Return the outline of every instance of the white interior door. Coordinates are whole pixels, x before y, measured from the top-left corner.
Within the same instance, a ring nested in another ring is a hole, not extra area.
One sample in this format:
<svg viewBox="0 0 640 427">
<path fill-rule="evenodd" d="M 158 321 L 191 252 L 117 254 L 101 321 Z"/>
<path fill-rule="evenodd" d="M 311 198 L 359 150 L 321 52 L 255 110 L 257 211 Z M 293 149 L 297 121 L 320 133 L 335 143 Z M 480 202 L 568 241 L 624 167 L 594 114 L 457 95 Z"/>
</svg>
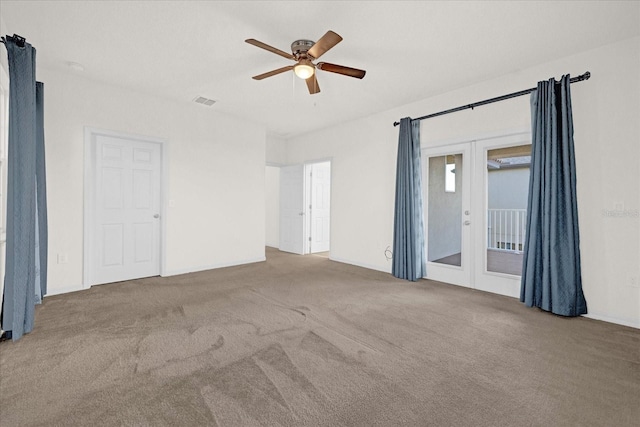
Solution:
<svg viewBox="0 0 640 427">
<path fill-rule="evenodd" d="M 92 284 L 99 284 L 159 275 L 160 271 L 160 208 L 161 186 L 161 144 L 110 136 L 96 135 L 95 141 L 93 213 L 94 215 L 92 267 Z"/>
<path fill-rule="evenodd" d="M 279 250 L 299 254 L 304 254 L 304 233 L 305 225 L 304 220 L 305 216 L 304 199 L 304 165 L 282 166 L 280 172 L 280 235 Z"/>
<path fill-rule="evenodd" d="M 322 163 L 316 163 L 311 165 L 310 182 L 310 189 L 311 193 L 310 202 L 310 252 L 313 253 L 330 251 L 330 197 L 331 175 L 331 166 L 330 162 L 324 162 Z"/>
<path fill-rule="evenodd" d="M 467 287 L 473 286 L 471 276 L 472 272 L 471 227 L 472 222 L 470 189 L 471 183 L 471 152 L 469 144 L 458 144 L 449 146 L 427 149 L 422 152 L 423 184 L 423 196 L 425 220 L 426 278 Z"/>
</svg>

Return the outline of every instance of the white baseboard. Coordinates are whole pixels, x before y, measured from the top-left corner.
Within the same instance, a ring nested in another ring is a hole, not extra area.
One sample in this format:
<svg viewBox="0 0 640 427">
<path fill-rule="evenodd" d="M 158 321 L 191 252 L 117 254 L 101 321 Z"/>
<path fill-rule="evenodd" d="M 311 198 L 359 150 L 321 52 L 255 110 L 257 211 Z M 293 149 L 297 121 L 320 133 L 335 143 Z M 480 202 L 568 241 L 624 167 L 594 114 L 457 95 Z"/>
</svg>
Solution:
<svg viewBox="0 0 640 427">
<path fill-rule="evenodd" d="M 81 283 L 80 285 L 72 287 L 59 288 L 55 289 L 47 289 L 47 292 L 44 298 L 55 295 L 63 294 L 67 293 L 81 291 L 86 289 L 84 288 L 83 287 Z"/>
<path fill-rule="evenodd" d="M 208 270 L 252 263 L 266 261 L 265 256 L 247 260 L 216 264 L 205 266 L 196 267 L 174 270 L 161 274 L 161 277 L 165 277 L 188 273 Z M 76 286 L 60 288 L 48 289 L 44 298 L 51 296 L 86 290 L 91 288 L 84 288 L 82 284 Z"/>
<path fill-rule="evenodd" d="M 235 266 L 254 263 L 266 261 L 266 256 L 256 258 L 238 261 L 234 261 L 226 263 L 220 263 L 203 266 L 193 267 L 189 267 L 181 269 L 177 269 L 166 271 L 160 275 L 163 277 L 166 277 L 196 272 L 215 269 Z"/>
<path fill-rule="evenodd" d="M 383 269 L 377 266 L 371 265 L 372 264 L 361 263 L 336 257 L 330 255 L 329 259 L 333 261 L 356 266 L 369 269 L 391 274 L 391 264 L 388 269 Z"/>
<path fill-rule="evenodd" d="M 640 329 L 640 321 L 627 319 L 622 319 L 598 313 L 590 313 L 581 316 L 592 319 L 621 325 L 630 327 Z"/>
</svg>

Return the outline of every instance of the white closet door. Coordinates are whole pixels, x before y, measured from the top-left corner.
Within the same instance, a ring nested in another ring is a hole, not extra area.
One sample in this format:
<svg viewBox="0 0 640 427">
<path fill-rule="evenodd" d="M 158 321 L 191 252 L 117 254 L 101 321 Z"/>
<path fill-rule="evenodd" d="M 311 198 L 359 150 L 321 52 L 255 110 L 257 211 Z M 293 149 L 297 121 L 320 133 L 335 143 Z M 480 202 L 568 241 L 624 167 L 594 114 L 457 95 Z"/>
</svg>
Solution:
<svg viewBox="0 0 640 427">
<path fill-rule="evenodd" d="M 159 144 L 108 136 L 96 135 L 94 194 L 94 233 L 93 284 L 99 284 L 159 275 L 160 234 L 161 148 Z"/>
</svg>

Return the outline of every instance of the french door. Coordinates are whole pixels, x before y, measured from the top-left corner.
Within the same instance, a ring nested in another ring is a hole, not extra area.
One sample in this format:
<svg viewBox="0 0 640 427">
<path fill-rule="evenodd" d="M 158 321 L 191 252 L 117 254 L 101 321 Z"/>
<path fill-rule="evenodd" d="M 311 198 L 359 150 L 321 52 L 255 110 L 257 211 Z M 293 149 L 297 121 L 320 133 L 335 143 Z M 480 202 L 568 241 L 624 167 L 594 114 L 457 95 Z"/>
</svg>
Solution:
<svg viewBox="0 0 640 427">
<path fill-rule="evenodd" d="M 422 152 L 423 182 L 423 194 L 425 221 L 425 246 L 427 262 L 426 278 L 439 281 L 514 297 L 519 296 L 522 253 L 526 236 L 526 210 L 530 153 L 530 132 L 522 133 L 426 149 Z"/>
<path fill-rule="evenodd" d="M 435 280 L 467 287 L 472 286 L 471 225 L 473 220 L 471 208 L 471 144 L 457 144 L 444 147 L 433 148 L 425 151 L 422 157 L 423 179 L 423 199 L 425 219 L 425 249 L 427 265 L 427 278 Z"/>
</svg>

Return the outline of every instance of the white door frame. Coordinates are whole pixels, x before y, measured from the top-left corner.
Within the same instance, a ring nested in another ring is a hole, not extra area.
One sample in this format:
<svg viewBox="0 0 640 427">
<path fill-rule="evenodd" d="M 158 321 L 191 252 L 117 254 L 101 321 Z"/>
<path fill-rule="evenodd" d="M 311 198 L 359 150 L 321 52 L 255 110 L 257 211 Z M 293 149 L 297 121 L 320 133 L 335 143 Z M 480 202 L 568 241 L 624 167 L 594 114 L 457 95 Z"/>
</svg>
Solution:
<svg viewBox="0 0 640 427">
<path fill-rule="evenodd" d="M 161 218 L 159 236 L 159 258 L 160 276 L 166 276 L 166 235 L 167 219 L 166 192 L 168 181 L 168 141 L 164 139 L 90 127 L 84 127 L 84 181 L 83 242 L 84 246 L 83 253 L 83 284 L 82 289 L 87 289 L 93 285 L 93 273 L 92 256 L 95 243 L 94 228 L 95 224 L 94 199 L 95 195 L 93 191 L 95 176 L 96 136 L 105 136 L 158 144 L 160 148 L 161 163 L 160 180 L 160 206 Z"/>
<path fill-rule="evenodd" d="M 510 130 L 487 133 L 476 137 L 456 138 L 455 140 L 441 141 L 427 147 L 421 147 L 423 162 L 422 168 L 423 178 L 423 196 L 428 195 L 428 176 L 424 172 L 428 170 L 425 163 L 428 157 L 462 152 L 466 155 L 470 180 L 474 182 L 467 190 L 470 194 L 470 216 L 462 219 L 471 221 L 471 233 L 464 233 L 470 228 L 463 226 L 462 259 L 462 267 L 443 265 L 427 262 L 427 273 L 425 278 L 444 282 L 513 297 L 520 297 L 513 291 L 513 284 L 519 280 L 519 276 L 486 271 L 486 231 L 484 226 L 487 222 L 486 211 L 488 182 L 485 162 L 487 149 L 501 148 L 510 146 L 523 145 L 531 142 L 531 131 L 529 127 Z M 425 226 L 425 251 L 428 251 L 428 231 Z M 428 211 L 425 197 L 425 225 L 428 226 Z M 482 185 L 483 191 L 473 191 L 477 185 Z M 464 236 L 469 238 L 468 244 L 465 244 Z M 467 262 L 465 263 L 465 248 L 467 252 Z M 465 188 L 463 179 L 463 192 Z"/>
</svg>

